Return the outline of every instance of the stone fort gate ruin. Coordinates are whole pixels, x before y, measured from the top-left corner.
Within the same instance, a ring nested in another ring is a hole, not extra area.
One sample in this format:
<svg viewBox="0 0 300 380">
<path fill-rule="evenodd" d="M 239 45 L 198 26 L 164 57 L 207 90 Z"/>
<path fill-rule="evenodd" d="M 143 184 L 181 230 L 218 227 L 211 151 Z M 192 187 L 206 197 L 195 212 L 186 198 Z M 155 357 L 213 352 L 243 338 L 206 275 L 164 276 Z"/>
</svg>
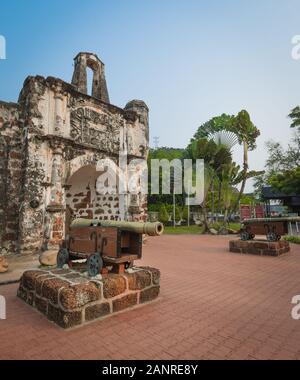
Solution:
<svg viewBox="0 0 300 380">
<path fill-rule="evenodd" d="M 29 254 L 49 249 L 56 249 L 67 231 L 72 219 L 76 217 L 84 217 L 108 220 L 146 220 L 147 200 L 142 194 L 134 195 L 125 194 L 119 195 L 99 194 L 96 190 L 96 181 L 99 174 L 96 170 L 96 164 L 99 159 L 108 157 L 118 164 L 119 151 L 126 152 L 128 165 L 132 159 L 140 158 L 145 159 L 148 153 L 148 108 L 143 101 L 135 100 L 129 102 L 123 109 L 110 104 L 104 72 L 104 65 L 96 55 L 91 53 L 79 53 L 76 57 L 72 85 L 54 77 L 29 76 L 25 81 L 17 103 L 0 102 L 0 237 L 1 253 L 14 253 Z M 87 67 L 93 70 L 92 91 L 91 96 L 87 94 Z"/>
</svg>

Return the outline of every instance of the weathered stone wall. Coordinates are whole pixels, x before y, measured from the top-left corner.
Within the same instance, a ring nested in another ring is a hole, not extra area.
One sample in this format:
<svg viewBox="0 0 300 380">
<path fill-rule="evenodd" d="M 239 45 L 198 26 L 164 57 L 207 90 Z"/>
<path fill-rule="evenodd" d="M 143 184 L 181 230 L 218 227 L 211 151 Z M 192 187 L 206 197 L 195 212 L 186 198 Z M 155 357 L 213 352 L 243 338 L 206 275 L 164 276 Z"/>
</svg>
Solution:
<svg viewBox="0 0 300 380">
<path fill-rule="evenodd" d="M 0 253 L 13 253 L 17 251 L 18 245 L 19 210 L 21 203 L 21 195 L 23 180 L 23 167 L 26 154 L 26 147 L 24 143 L 24 136 L 20 127 L 22 122 L 19 119 L 18 105 L 13 103 L 8 103 L 0 102 L 0 172 L 1 176 L 0 187 L 0 240 L 1 248 Z"/>
<path fill-rule="evenodd" d="M 98 98 L 79 91 L 77 87 L 53 77 L 44 78 L 40 76 L 26 78 L 17 104 L 0 103 L 0 169 L 2 176 L 0 187 L 0 234 L 1 248 L 9 252 L 33 253 L 57 247 L 64 236 L 67 226 L 71 219 L 78 216 L 105 219 L 114 219 L 145 220 L 147 209 L 147 198 L 139 194 L 133 198 L 128 194 L 121 195 L 97 194 L 96 187 L 97 172 L 96 167 L 98 160 L 108 157 L 118 164 L 120 152 L 127 157 L 128 164 L 132 159 L 146 159 L 148 152 L 148 109 L 144 102 L 135 100 L 128 103 L 124 109 L 112 105 L 102 100 L 99 94 L 103 91 L 103 99 L 109 101 L 104 84 L 105 78 L 103 63 L 95 67 L 95 84 L 100 74 L 102 82 L 101 88 L 95 87 Z M 98 58 L 88 54 L 86 63 L 94 65 Z M 92 166 L 93 176 L 89 175 Z"/>
</svg>

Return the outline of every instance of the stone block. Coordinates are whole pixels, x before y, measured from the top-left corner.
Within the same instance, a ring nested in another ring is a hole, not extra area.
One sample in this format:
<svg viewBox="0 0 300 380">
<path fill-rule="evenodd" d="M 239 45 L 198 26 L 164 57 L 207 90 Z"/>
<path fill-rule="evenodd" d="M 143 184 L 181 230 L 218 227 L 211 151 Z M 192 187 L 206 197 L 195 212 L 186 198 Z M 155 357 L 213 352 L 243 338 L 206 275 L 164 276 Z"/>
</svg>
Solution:
<svg viewBox="0 0 300 380">
<path fill-rule="evenodd" d="M 117 312 L 133 306 L 137 304 L 137 293 L 132 293 L 120 298 L 113 301 L 113 312 Z"/>
<path fill-rule="evenodd" d="M 35 271 L 31 270 L 24 272 L 17 293 L 19 298 L 38 310 L 42 314 L 46 315 L 49 320 L 66 329 L 90 322 L 97 319 L 106 317 L 116 312 L 127 310 L 134 306 L 154 300 L 159 295 L 159 289 L 160 273 L 158 269 L 147 267 L 146 268 L 140 267 L 133 273 L 119 274 L 109 273 L 96 280 L 92 280 L 81 275 L 81 273 L 73 269 L 65 271 L 59 270 Z M 80 280 L 81 282 L 75 283 Z"/>
<path fill-rule="evenodd" d="M 152 283 L 155 285 L 159 285 L 160 281 L 160 275 L 161 275 L 159 270 L 158 269 L 147 266 L 145 267 L 141 267 L 141 268 L 146 270 L 150 272 L 152 276 Z"/>
<path fill-rule="evenodd" d="M 44 314 L 47 314 L 48 303 L 47 300 L 44 299 L 39 297 L 35 297 L 35 306 L 38 310 Z"/>
<path fill-rule="evenodd" d="M 72 310 L 73 309 L 79 308 L 87 304 L 101 299 L 101 289 L 98 288 L 95 283 L 91 282 L 80 284 L 69 287 L 62 289 L 59 296 L 60 298 L 60 303 L 64 309 Z"/>
<path fill-rule="evenodd" d="M 131 274 L 126 274 L 126 276 L 128 280 L 128 285 L 130 290 L 140 290 L 145 288 L 151 285 L 151 273 L 150 273 L 146 271 L 137 271 L 139 272 L 129 273 Z"/>
<path fill-rule="evenodd" d="M 141 291 L 140 296 L 140 303 L 148 302 L 153 300 L 158 297 L 160 289 L 160 287 L 159 286 L 155 286 Z"/>
<path fill-rule="evenodd" d="M 103 294 L 105 298 L 112 298 L 125 292 L 126 288 L 126 281 L 124 277 L 119 275 L 113 274 L 109 274 L 107 275 L 103 275 Z"/>
<path fill-rule="evenodd" d="M 20 285 L 17 292 L 17 296 L 23 300 L 23 301 L 27 302 L 27 290 L 21 285 Z"/>
<path fill-rule="evenodd" d="M 102 317 L 110 313 L 110 304 L 107 302 L 99 304 L 98 304 L 91 306 L 86 307 L 85 312 L 85 321 L 91 321 L 98 318 Z"/>
<path fill-rule="evenodd" d="M 60 326 L 60 327 L 67 328 L 73 327 L 82 323 L 82 311 L 78 311 L 66 312 L 59 308 L 49 303 L 48 306 L 48 319 L 54 322 Z"/>
<path fill-rule="evenodd" d="M 42 271 L 35 270 L 31 271 L 28 271 L 27 270 L 25 278 L 23 275 L 23 286 L 29 290 L 34 290 L 35 288 L 35 283 L 37 278 L 42 275 L 49 274 L 45 271 Z"/>
<path fill-rule="evenodd" d="M 48 279 L 55 278 L 54 275 L 50 275 L 50 274 L 48 275 L 43 275 L 36 278 L 35 283 L 35 288 L 36 294 L 41 295 L 42 293 L 42 288 L 44 281 L 46 281 Z"/>
<path fill-rule="evenodd" d="M 231 240 L 229 243 L 229 248 L 230 252 L 239 253 L 241 252 L 245 254 L 263 255 L 268 256 L 278 256 L 289 251 L 290 250 L 289 243 L 286 241 L 282 240 L 274 242 L 270 242 L 266 240 L 251 240 L 247 241 L 235 240 Z"/>
<path fill-rule="evenodd" d="M 56 278 L 46 280 L 43 284 L 42 291 L 42 296 L 49 300 L 50 302 L 54 304 L 58 304 L 58 301 L 59 291 L 70 286 L 69 282 L 60 279 L 55 277 Z"/>
</svg>

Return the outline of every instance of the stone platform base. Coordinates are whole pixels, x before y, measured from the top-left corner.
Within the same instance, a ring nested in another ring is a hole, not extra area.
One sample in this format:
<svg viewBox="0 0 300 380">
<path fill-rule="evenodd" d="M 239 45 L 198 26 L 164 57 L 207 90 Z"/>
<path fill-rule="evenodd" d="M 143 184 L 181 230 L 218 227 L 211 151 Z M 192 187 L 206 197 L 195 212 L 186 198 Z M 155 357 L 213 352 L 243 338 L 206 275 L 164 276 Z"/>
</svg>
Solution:
<svg viewBox="0 0 300 380">
<path fill-rule="evenodd" d="M 231 252 L 240 253 L 260 255 L 274 256 L 278 256 L 282 254 L 290 251 L 289 241 L 282 240 L 274 242 L 270 242 L 265 240 L 251 240 L 247 241 L 237 240 L 231 240 L 229 243 L 229 249 Z"/>
<path fill-rule="evenodd" d="M 21 279 L 17 295 L 20 298 L 43 314 L 47 316 L 47 318 L 63 328 L 69 328 L 87 323 L 133 307 L 153 300 L 158 297 L 159 291 L 160 273 L 158 269 L 147 267 L 134 267 L 121 275 L 117 274 L 108 274 L 100 276 L 96 279 L 89 279 L 77 271 L 68 269 L 34 270 L 25 271 Z"/>
</svg>

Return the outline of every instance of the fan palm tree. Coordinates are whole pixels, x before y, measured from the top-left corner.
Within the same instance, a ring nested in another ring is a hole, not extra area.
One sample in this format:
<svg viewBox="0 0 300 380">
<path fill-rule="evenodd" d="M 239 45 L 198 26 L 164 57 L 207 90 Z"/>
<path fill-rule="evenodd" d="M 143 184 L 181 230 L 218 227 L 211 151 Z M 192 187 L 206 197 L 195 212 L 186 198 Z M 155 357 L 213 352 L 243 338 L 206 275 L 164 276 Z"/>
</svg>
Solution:
<svg viewBox="0 0 300 380">
<path fill-rule="evenodd" d="M 216 144 L 213 140 L 210 140 L 203 138 L 193 140 L 187 149 L 190 157 L 194 159 L 203 159 L 205 164 L 205 169 L 204 174 L 205 178 L 204 187 L 204 197 L 202 205 L 201 204 L 204 220 L 205 230 L 208 230 L 208 225 L 206 209 L 207 198 L 208 194 L 211 189 L 212 185 L 216 178 L 220 177 L 222 172 L 226 166 L 232 164 L 232 156 L 230 150 L 225 146 L 220 144 Z"/>
<path fill-rule="evenodd" d="M 194 138 L 201 137 L 217 140 L 223 138 L 223 142 L 227 143 L 230 150 L 237 143 L 243 146 L 243 169 L 240 174 L 241 182 L 241 187 L 235 203 L 231 211 L 235 212 L 239 205 L 240 199 L 244 191 L 247 179 L 258 174 L 255 172 L 248 172 L 249 165 L 248 164 L 248 151 L 256 148 L 256 139 L 260 134 L 259 130 L 255 127 L 250 118 L 249 113 L 245 110 L 241 110 L 236 117 L 224 114 L 213 118 L 198 128 Z"/>
</svg>

